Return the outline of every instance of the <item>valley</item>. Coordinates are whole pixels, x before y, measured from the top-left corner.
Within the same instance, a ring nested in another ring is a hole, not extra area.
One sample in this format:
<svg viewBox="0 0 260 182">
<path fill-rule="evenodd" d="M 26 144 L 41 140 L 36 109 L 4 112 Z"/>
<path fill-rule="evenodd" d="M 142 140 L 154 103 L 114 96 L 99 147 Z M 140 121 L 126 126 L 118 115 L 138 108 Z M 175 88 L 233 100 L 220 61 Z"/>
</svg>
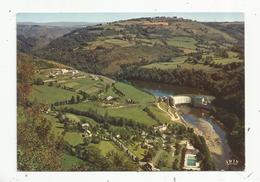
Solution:
<svg viewBox="0 0 260 182">
<path fill-rule="evenodd" d="M 57 160 L 56 170 L 105 171 L 161 171 L 184 170 L 244 170 L 244 81 L 243 34 L 239 32 L 233 32 L 227 31 L 228 24 L 205 23 L 178 18 L 157 17 L 123 20 L 78 28 L 56 38 L 43 46 L 31 48 L 27 52 L 25 47 L 18 52 L 18 127 L 23 132 L 31 119 L 31 127 L 36 126 L 36 134 L 45 129 L 57 144 L 49 145 L 56 146 L 54 150 L 59 153 Z M 215 100 L 208 102 L 210 109 L 196 108 L 193 101 L 196 97 L 200 97 L 200 102 L 209 96 L 214 96 Z M 179 95 L 188 95 L 193 100 L 188 104 L 174 104 L 174 97 Z M 228 166 L 226 161 L 233 159 L 240 162 L 235 166 Z M 18 143 L 19 150 L 29 152 L 26 148 L 27 143 Z M 21 170 L 29 170 L 34 161 L 20 167 Z M 30 80 L 28 74 L 27 69 L 32 70 Z M 21 137 L 26 141 L 25 133 L 21 133 Z M 39 127 L 38 120 L 42 121 Z"/>
</svg>

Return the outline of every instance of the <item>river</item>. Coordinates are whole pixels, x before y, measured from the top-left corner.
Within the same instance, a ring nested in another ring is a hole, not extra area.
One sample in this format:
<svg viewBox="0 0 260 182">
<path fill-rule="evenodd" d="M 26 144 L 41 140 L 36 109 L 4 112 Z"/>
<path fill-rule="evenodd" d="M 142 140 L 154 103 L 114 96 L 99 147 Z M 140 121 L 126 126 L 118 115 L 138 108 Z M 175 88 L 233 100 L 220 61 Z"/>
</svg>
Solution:
<svg viewBox="0 0 260 182">
<path fill-rule="evenodd" d="M 181 105 L 177 107 L 177 108 L 182 115 L 185 121 L 191 126 L 198 129 L 199 131 L 204 137 L 209 148 L 211 155 L 216 166 L 217 170 L 233 170 L 226 165 L 226 160 L 231 159 L 231 150 L 227 142 L 226 133 L 214 120 L 211 116 L 211 114 L 208 110 L 200 109 L 185 105 Z M 203 90 L 187 87 L 183 87 L 159 83 L 152 82 L 131 80 L 130 82 L 135 86 L 145 91 L 150 93 L 155 96 L 164 96 L 180 94 L 187 94 L 208 95 L 209 93 Z"/>
</svg>

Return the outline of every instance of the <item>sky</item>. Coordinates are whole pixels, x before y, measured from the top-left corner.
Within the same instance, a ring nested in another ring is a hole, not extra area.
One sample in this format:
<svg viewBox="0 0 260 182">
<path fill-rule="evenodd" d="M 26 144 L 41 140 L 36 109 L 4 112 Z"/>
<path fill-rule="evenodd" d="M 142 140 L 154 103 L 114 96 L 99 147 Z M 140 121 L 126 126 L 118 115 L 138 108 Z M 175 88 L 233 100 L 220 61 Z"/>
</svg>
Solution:
<svg viewBox="0 0 260 182">
<path fill-rule="evenodd" d="M 211 13 L 213 12 L 207 13 L 169 13 L 138 13 L 132 12 L 134 13 L 18 13 L 16 16 L 18 22 L 33 22 L 37 23 L 60 22 L 96 22 L 94 23 L 101 22 L 109 22 L 134 18 L 147 17 L 164 16 L 171 17 L 175 16 L 198 21 L 208 22 L 215 21 L 219 22 L 228 21 L 244 21 L 243 13 L 233 12 L 235 13 Z"/>
</svg>

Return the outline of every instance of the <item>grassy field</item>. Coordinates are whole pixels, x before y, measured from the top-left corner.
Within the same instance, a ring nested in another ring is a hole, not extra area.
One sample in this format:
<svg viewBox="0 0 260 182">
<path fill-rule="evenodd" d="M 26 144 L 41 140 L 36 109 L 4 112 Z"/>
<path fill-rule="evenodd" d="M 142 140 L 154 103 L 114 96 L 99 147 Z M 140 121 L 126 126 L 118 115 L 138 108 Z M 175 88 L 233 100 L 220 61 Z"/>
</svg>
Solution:
<svg viewBox="0 0 260 182">
<path fill-rule="evenodd" d="M 159 119 L 161 123 L 170 123 L 172 122 L 170 117 L 165 113 L 160 110 L 157 106 L 153 105 L 148 107 L 153 114 Z"/>
<path fill-rule="evenodd" d="M 125 99 L 129 99 L 129 98 L 135 101 L 135 102 L 142 103 L 154 102 L 154 100 L 155 100 L 153 96 L 136 88 L 133 86 L 120 82 L 116 82 L 115 87 L 119 90 L 125 94 L 126 95 L 122 98 Z"/>
<path fill-rule="evenodd" d="M 167 152 L 167 151 L 160 149 L 162 150 L 157 151 L 156 155 L 153 159 L 153 163 L 156 165 L 160 164 L 159 163 L 159 161 L 164 161 L 162 162 L 166 165 L 161 169 L 164 170 L 172 170 L 172 165 L 174 158 L 170 155 L 172 154 Z"/>
<path fill-rule="evenodd" d="M 129 41 L 118 39 L 107 37 L 105 38 L 107 39 L 102 40 L 98 40 L 91 42 L 88 43 L 88 45 L 87 49 L 89 49 L 93 50 L 97 48 L 98 47 L 100 47 L 108 49 L 113 48 L 115 46 L 125 47 L 129 47 L 134 45 L 134 43 L 129 42 Z"/>
<path fill-rule="evenodd" d="M 207 65 L 199 64 L 194 64 L 179 62 L 162 62 L 160 63 L 154 63 L 147 65 L 141 67 L 149 69 L 154 68 L 160 69 L 164 70 L 175 69 L 179 68 L 176 66 L 181 66 L 179 67 L 183 69 L 187 69 L 192 70 L 190 69 L 198 70 L 202 70 L 208 72 L 215 72 L 219 69 L 211 67 Z"/>
<path fill-rule="evenodd" d="M 143 159 L 145 151 L 147 150 L 142 148 L 141 147 L 140 143 L 134 143 L 136 144 L 131 144 L 127 146 L 130 151 L 134 154 L 140 159 Z"/>
<path fill-rule="evenodd" d="M 142 111 L 142 108 L 138 107 L 127 107 L 123 108 L 113 109 L 108 109 L 108 115 L 109 115 L 117 117 L 121 117 L 129 119 L 131 119 L 135 120 L 135 121 L 149 126 L 158 124 L 157 122 L 150 117 L 148 115 L 146 112 Z"/>
<path fill-rule="evenodd" d="M 97 125 L 97 123 L 92 119 L 88 117 L 75 115 L 76 114 L 66 113 L 66 117 L 68 117 L 68 118 L 77 122 L 79 122 L 81 120 L 85 120 L 86 122 L 91 124 L 92 125 Z"/>
<path fill-rule="evenodd" d="M 141 43 L 142 45 L 147 46 L 155 46 L 153 45 L 158 44 L 163 45 L 162 41 L 158 39 L 153 39 L 155 38 L 151 39 L 152 38 L 147 39 L 141 38 L 137 38 L 136 41 Z"/>
<path fill-rule="evenodd" d="M 90 108 L 94 110 L 97 110 L 99 114 L 100 113 L 101 113 L 105 112 L 105 108 L 101 106 L 101 104 L 97 102 L 91 101 L 87 102 L 82 103 L 84 102 L 81 103 L 68 105 L 70 106 L 69 107 L 77 109 L 82 111 L 86 111 L 90 109 Z M 68 107 L 66 106 L 60 106 L 63 107 Z"/>
<path fill-rule="evenodd" d="M 196 45 L 196 40 L 192 38 L 188 37 L 174 37 L 170 39 L 169 39 L 166 41 L 168 45 L 169 45 L 177 47 L 189 49 L 194 49 L 192 50 L 196 49 L 195 43 Z"/>
<path fill-rule="evenodd" d="M 96 144 L 91 143 L 91 144 L 88 145 L 90 146 L 94 146 L 99 149 L 100 149 L 102 155 L 104 156 L 111 151 L 122 152 L 112 141 L 100 141 L 100 143 Z"/>
<path fill-rule="evenodd" d="M 213 59 L 213 62 L 216 64 L 220 64 L 224 65 L 236 62 L 242 62 L 240 63 L 244 62 L 244 61 L 237 58 L 217 58 Z"/>
<path fill-rule="evenodd" d="M 58 88 L 54 86 L 50 86 L 44 85 L 38 86 L 34 85 L 33 88 L 32 92 L 29 97 L 31 101 L 35 100 L 35 99 L 40 103 L 48 104 L 53 103 L 58 101 L 62 101 L 70 99 L 72 96 L 76 96 L 77 95 L 73 92 L 65 90 L 61 88 Z"/>
<path fill-rule="evenodd" d="M 108 108 L 110 107 L 102 107 L 99 103 L 95 102 L 89 102 L 85 103 L 82 103 L 70 105 L 70 107 L 83 111 L 89 110 L 90 108 L 97 111 L 98 113 L 103 115 L 107 112 L 110 116 L 126 118 L 135 120 L 137 122 L 145 124 L 149 126 L 158 124 L 157 122 L 147 115 L 147 113 L 143 111 L 143 107 L 141 106 L 122 107 Z"/>
<path fill-rule="evenodd" d="M 51 132 L 53 132 L 53 133 L 57 138 L 57 136 L 61 136 L 62 132 L 64 131 L 63 126 L 63 124 L 58 122 L 58 119 L 53 116 L 47 115 L 44 116 L 44 117 L 51 122 L 52 125 Z"/>
<path fill-rule="evenodd" d="M 76 90 L 80 90 L 84 91 L 89 94 L 93 95 L 97 94 L 100 90 L 104 89 L 105 85 L 101 80 L 96 80 L 85 78 L 81 79 L 77 79 L 68 81 L 62 85 L 65 85 L 67 87 L 72 88 Z"/>
<path fill-rule="evenodd" d="M 72 166 L 80 165 L 85 163 L 84 161 L 74 156 L 68 154 L 64 154 L 62 157 L 62 162 L 61 160 L 62 166 L 62 168 L 65 170 L 70 170 L 74 167 Z"/>
<path fill-rule="evenodd" d="M 82 143 L 83 143 L 83 138 L 79 132 L 66 132 L 65 137 L 64 135 L 64 140 L 68 142 L 70 142 L 68 143 L 74 146 Z"/>
</svg>

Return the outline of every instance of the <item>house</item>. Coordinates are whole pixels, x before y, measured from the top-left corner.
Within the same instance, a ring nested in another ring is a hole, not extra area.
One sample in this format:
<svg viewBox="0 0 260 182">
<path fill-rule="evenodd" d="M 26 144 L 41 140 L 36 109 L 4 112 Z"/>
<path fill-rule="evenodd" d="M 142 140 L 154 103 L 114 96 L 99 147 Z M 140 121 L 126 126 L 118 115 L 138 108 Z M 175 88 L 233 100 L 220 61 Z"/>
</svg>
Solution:
<svg viewBox="0 0 260 182">
<path fill-rule="evenodd" d="M 118 138 L 122 137 L 118 134 L 116 136 L 116 138 L 120 139 Z"/>
<path fill-rule="evenodd" d="M 154 167 L 153 163 L 151 162 L 147 162 L 143 165 L 143 169 L 146 171 L 160 171 L 160 169 Z"/>
<path fill-rule="evenodd" d="M 110 96 L 109 96 L 105 99 L 108 101 L 110 101 L 114 99 L 114 97 Z"/>
<path fill-rule="evenodd" d="M 90 126 L 88 123 L 84 123 L 82 124 L 81 125 L 81 126 L 85 134 L 87 133 L 87 135 L 90 135 L 92 133 L 88 130 Z"/>
<path fill-rule="evenodd" d="M 165 135 L 164 133 L 162 136 L 163 139 L 166 139 L 167 137 L 166 133 Z"/>
<path fill-rule="evenodd" d="M 147 149 L 154 148 L 154 146 L 146 142 L 143 142 L 141 145 L 141 147 Z"/>
<path fill-rule="evenodd" d="M 161 125 L 154 127 L 154 130 L 157 131 L 163 132 L 163 131 L 167 130 L 167 126 L 168 125 L 165 124 Z"/>
<path fill-rule="evenodd" d="M 75 75 L 79 73 L 79 71 L 77 70 L 72 70 L 72 75 Z"/>
<path fill-rule="evenodd" d="M 206 109 L 210 109 L 212 108 L 211 104 L 211 100 L 206 96 L 199 95 L 197 96 L 193 96 L 192 99 L 192 103 L 194 107 L 198 107 Z"/>
<path fill-rule="evenodd" d="M 68 73 L 70 71 L 66 69 L 61 69 L 61 73 L 64 74 Z"/>
<path fill-rule="evenodd" d="M 149 134 L 144 131 L 143 130 L 141 134 L 142 138 L 144 138 Z"/>
<path fill-rule="evenodd" d="M 88 123 L 84 123 L 81 125 L 83 129 L 89 128 L 89 124 Z"/>
<path fill-rule="evenodd" d="M 92 137 L 92 134 L 90 130 L 85 130 L 84 134 L 83 132 L 83 137 Z"/>
<path fill-rule="evenodd" d="M 97 80 L 95 81 L 99 80 L 99 77 L 95 75 L 91 75 L 89 76 L 93 79 L 91 80 Z"/>
</svg>

